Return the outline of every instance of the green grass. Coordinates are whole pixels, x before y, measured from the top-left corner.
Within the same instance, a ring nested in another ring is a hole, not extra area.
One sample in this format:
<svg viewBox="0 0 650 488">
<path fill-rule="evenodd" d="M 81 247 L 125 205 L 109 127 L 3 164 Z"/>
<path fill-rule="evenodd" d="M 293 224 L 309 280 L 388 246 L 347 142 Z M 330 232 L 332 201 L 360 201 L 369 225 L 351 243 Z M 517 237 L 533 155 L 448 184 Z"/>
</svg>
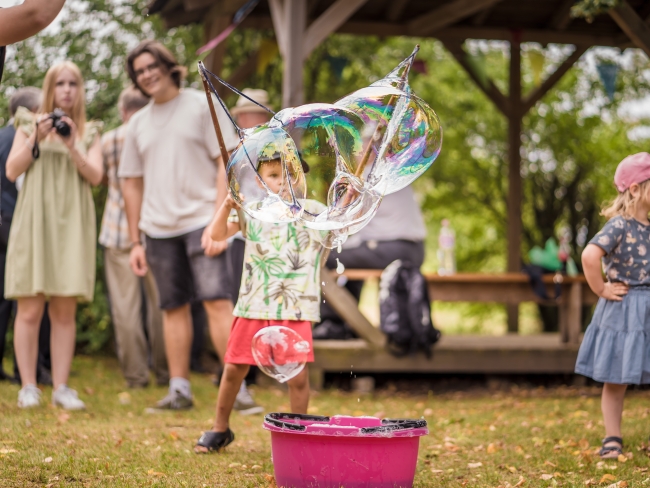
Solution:
<svg viewBox="0 0 650 488">
<path fill-rule="evenodd" d="M 261 417 L 232 416 L 232 427 L 238 438 L 224 453 L 200 457 L 191 453 L 195 440 L 211 424 L 217 390 L 204 375 L 192 378 L 197 408 L 183 413 L 146 414 L 145 409 L 164 395 L 162 387 L 129 391 L 130 403 L 121 405 L 119 394 L 125 391 L 116 361 L 111 359 L 80 357 L 74 361 L 74 375 L 70 382 L 89 407 L 85 412 L 66 412 L 47 406 L 25 412 L 16 408 L 17 386 L 0 382 L 0 487 L 47 486 L 189 486 L 266 487 L 273 486 L 269 433 L 261 428 Z M 313 395 L 310 413 L 366 415 L 415 418 L 423 416 L 429 421 L 430 435 L 421 439 L 415 487 L 584 486 L 587 481 L 602 487 L 624 481 L 630 486 L 650 486 L 649 460 L 643 448 L 650 430 L 650 391 L 629 393 L 624 420 L 627 460 L 602 462 L 594 453 L 603 435 L 598 388 L 520 389 L 514 387 L 507 391 L 478 390 L 464 393 L 416 395 L 389 390 L 366 396 L 329 390 Z M 255 389 L 253 394 L 268 412 L 288 409 L 287 395 L 278 389 Z M 51 389 L 45 388 L 44 399 L 49 401 Z"/>
</svg>

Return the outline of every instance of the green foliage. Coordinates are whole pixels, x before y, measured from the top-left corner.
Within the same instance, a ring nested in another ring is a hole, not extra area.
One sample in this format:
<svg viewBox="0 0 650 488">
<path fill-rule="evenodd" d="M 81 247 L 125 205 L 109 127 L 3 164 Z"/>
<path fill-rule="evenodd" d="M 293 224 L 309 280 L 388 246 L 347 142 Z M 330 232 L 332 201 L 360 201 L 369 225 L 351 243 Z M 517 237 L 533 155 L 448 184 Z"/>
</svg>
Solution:
<svg viewBox="0 0 650 488">
<path fill-rule="evenodd" d="M 584 17 L 590 24 L 596 16 L 606 12 L 612 8 L 616 7 L 620 2 L 620 0 L 580 0 L 571 8 L 571 15 L 574 17 Z"/>
</svg>

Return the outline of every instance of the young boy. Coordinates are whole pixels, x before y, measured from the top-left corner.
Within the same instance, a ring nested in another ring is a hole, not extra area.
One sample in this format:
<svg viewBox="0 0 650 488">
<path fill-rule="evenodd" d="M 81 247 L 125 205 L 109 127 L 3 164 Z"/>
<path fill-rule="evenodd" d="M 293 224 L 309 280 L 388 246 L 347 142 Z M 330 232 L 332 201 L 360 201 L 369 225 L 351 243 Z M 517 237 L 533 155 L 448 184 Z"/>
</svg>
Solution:
<svg viewBox="0 0 650 488">
<path fill-rule="evenodd" d="M 251 350 L 252 337 L 262 328 L 272 325 L 281 325 L 291 328 L 310 344 L 309 362 L 313 362 L 313 352 L 311 324 L 320 320 L 320 264 L 323 248 L 314 238 L 315 232 L 298 223 L 269 223 L 246 218 L 247 236 L 244 259 L 244 270 L 238 299 L 234 312 L 234 319 L 225 357 L 225 366 L 220 386 L 213 429 L 204 433 L 195 446 L 195 453 L 205 453 L 222 449 L 234 440 L 234 434 L 229 428 L 229 418 L 239 388 L 251 365 L 255 365 Z M 238 204 L 228 195 L 215 216 L 211 226 L 211 236 L 213 240 L 222 241 L 240 230 L 239 218 L 229 216 Z M 286 194 L 287 186 L 279 154 L 275 153 L 269 158 L 258 162 L 258 174 L 271 191 L 280 195 Z M 306 368 L 288 382 L 291 409 L 293 413 L 307 413 L 309 398 L 308 372 Z M 316 202 L 306 201 L 307 206 Z"/>
</svg>

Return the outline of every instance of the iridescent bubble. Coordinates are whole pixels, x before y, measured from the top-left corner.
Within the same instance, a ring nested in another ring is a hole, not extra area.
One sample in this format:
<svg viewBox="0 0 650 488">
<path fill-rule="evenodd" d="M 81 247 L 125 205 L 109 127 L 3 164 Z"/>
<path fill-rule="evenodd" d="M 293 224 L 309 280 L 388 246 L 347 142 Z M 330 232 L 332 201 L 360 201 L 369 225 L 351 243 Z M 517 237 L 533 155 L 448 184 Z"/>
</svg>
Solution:
<svg viewBox="0 0 650 488">
<path fill-rule="evenodd" d="M 412 58 L 408 58 L 384 78 L 337 101 L 335 105 L 349 109 L 358 115 L 365 123 L 365 148 L 356 169 L 368 175 L 365 178 L 367 184 L 381 194 L 393 193 L 409 185 L 431 166 L 439 154 L 442 142 L 442 131 L 439 119 L 433 110 L 421 99 L 412 93 L 407 78 Z"/>
<path fill-rule="evenodd" d="M 282 383 L 286 382 L 299 374 L 303 369 L 309 357 L 311 349 L 310 343 L 302 338 L 296 331 L 287 327 L 275 325 L 263 328 L 254 335 L 251 345 L 253 358 L 262 372 Z"/>
<path fill-rule="evenodd" d="M 242 141 L 232 154 L 227 166 L 228 180 L 231 194 L 245 212 L 256 219 L 268 222 L 288 222 L 298 220 L 302 213 L 302 208 L 298 201 L 305 198 L 306 184 L 297 149 L 291 137 L 282 128 L 272 128 L 265 126 L 259 126 L 244 132 Z M 275 165 L 280 178 L 275 178 L 273 182 L 260 176 L 260 167 L 268 168 Z"/>
</svg>

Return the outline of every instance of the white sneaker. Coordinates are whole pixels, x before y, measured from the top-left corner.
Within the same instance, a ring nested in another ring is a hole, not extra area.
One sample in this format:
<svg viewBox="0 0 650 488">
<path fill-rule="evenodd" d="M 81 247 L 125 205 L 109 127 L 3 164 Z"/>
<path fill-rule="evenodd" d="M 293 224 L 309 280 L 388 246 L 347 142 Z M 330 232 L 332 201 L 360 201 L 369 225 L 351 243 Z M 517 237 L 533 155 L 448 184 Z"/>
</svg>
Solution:
<svg viewBox="0 0 650 488">
<path fill-rule="evenodd" d="M 264 409 L 254 401 L 250 393 L 246 387 L 245 383 L 242 383 L 234 404 L 233 409 L 238 412 L 242 415 L 251 415 L 263 413 Z"/>
<path fill-rule="evenodd" d="M 19 391 L 17 404 L 19 408 L 31 408 L 39 406 L 41 402 L 41 391 L 34 384 L 29 384 L 24 387 Z"/>
<path fill-rule="evenodd" d="M 76 391 L 66 386 L 68 385 L 60 385 L 52 394 L 52 405 L 61 407 L 66 410 L 80 410 L 86 408 L 85 403 L 79 399 Z"/>
</svg>

